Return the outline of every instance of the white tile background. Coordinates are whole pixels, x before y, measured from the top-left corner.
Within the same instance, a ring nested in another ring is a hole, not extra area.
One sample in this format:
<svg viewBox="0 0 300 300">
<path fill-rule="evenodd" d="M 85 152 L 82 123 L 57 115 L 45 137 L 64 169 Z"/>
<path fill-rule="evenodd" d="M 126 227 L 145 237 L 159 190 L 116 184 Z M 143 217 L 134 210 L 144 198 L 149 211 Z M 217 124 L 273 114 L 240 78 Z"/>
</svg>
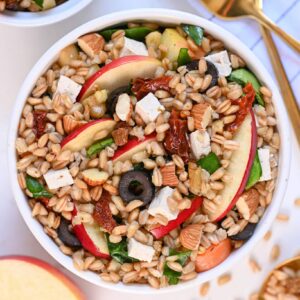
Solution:
<svg viewBox="0 0 300 300">
<path fill-rule="evenodd" d="M 125 9 L 148 7 L 160 7 L 177 9 L 201 15 L 219 24 L 236 35 L 247 44 L 264 64 L 273 76 L 273 73 L 264 44 L 259 33 L 259 26 L 253 20 L 241 20 L 229 23 L 216 18 L 199 5 L 198 0 L 112 0 L 106 1 L 94 0 L 92 4 L 77 15 L 60 23 L 47 27 L 31 29 L 21 29 L 0 25 L 0 163 L 0 167 L 2 171 L 0 175 L 0 255 L 17 254 L 23 254 L 35 256 L 44 259 L 62 269 L 40 246 L 26 227 L 15 205 L 9 186 L 7 171 L 6 157 L 7 133 L 13 104 L 19 88 L 26 75 L 35 62 L 50 45 L 75 27 L 89 20 L 104 14 Z M 261 241 L 255 248 L 250 255 L 256 258 L 263 267 L 262 271 L 254 274 L 249 270 L 248 257 L 237 263 L 231 271 L 233 280 L 225 286 L 219 288 L 214 280 L 207 300 L 246 300 L 251 292 L 257 290 L 262 282 L 264 277 L 275 264 L 269 261 L 269 253 L 273 243 L 279 243 L 282 249 L 279 261 L 289 257 L 300 251 L 300 232 L 299 227 L 300 209 L 293 206 L 293 201 L 300 196 L 299 182 L 300 174 L 300 153 L 294 136 L 292 142 L 292 168 L 290 174 L 290 179 L 286 196 L 283 200 L 282 211 L 290 214 L 291 218 L 289 222 L 284 224 L 275 221 L 273 228 L 273 236 L 269 242 Z M 265 0 L 264 10 L 269 17 L 285 30 L 300 41 L 300 0 Z M 276 42 L 289 78 L 299 103 L 300 103 L 300 57 L 291 50 L 279 39 L 275 37 Z M 152 299 L 153 296 L 139 296 L 117 293 L 95 287 L 81 280 L 64 270 L 66 274 L 73 278 L 86 294 L 88 300 L 116 300 L 121 298 L 125 300 Z M 154 298 L 168 300 L 173 298 L 180 299 L 195 300 L 200 298 L 198 290 L 199 286 L 180 293 L 166 295 Z"/>
</svg>

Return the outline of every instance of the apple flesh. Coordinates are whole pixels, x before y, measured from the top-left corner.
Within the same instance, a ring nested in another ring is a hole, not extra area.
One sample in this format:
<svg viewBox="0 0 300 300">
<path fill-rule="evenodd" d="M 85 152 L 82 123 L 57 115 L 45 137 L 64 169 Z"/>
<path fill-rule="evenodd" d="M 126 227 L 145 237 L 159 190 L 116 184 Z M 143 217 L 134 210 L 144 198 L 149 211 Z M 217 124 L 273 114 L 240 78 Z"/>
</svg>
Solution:
<svg viewBox="0 0 300 300">
<path fill-rule="evenodd" d="M 163 225 L 153 229 L 150 231 L 155 238 L 159 239 L 163 237 L 169 233 L 171 231 L 178 227 L 190 217 L 201 205 L 203 201 L 204 200 L 200 197 L 196 197 L 192 202 L 191 207 L 180 212 L 175 220 L 173 220 L 169 221 L 167 225 Z"/>
<path fill-rule="evenodd" d="M 145 150 L 148 144 L 156 140 L 156 134 L 152 134 L 145 136 L 145 139 L 140 141 L 136 138 L 134 138 L 130 140 L 123 146 L 118 148 L 115 153 L 112 159 L 113 162 L 130 160 L 131 158 L 134 154 L 139 152 Z"/>
<path fill-rule="evenodd" d="M 101 131 L 103 134 L 103 138 L 111 133 L 116 123 L 113 119 L 107 118 L 102 118 L 102 119 L 91 121 L 84 125 L 76 129 L 63 139 L 61 143 L 62 150 L 71 150 L 72 152 L 76 152 L 81 150 L 89 146 L 95 142 L 94 138 L 96 134 L 99 136 Z"/>
<path fill-rule="evenodd" d="M 111 62 L 103 67 L 89 78 L 83 86 L 77 98 L 77 101 L 81 101 L 92 94 L 99 89 L 106 89 L 109 93 L 119 87 L 129 84 L 131 80 L 141 77 L 142 78 L 153 78 L 155 74 L 157 67 L 161 66 L 161 62 L 154 58 L 146 56 L 134 55 L 130 56 L 127 56 L 116 59 Z"/>
<path fill-rule="evenodd" d="M 14 300 L 18 299 L 27 300 L 66 300 L 64 299 L 73 300 L 84 300 L 85 298 L 79 289 L 62 273 L 50 265 L 42 261 L 32 257 L 22 256 L 7 256 L 0 258 L 0 280 L 1 300 Z"/>
<path fill-rule="evenodd" d="M 95 256 L 100 258 L 109 259 L 110 257 L 109 251 L 104 233 L 99 225 L 95 224 L 88 224 L 80 223 L 82 224 L 73 225 L 73 231 L 76 236 L 82 245 L 84 249 L 85 249 Z M 77 214 L 77 210 L 76 207 L 73 211 L 73 219 Z"/>
<path fill-rule="evenodd" d="M 252 110 L 248 115 L 247 115 L 234 137 L 234 141 L 238 142 L 241 147 L 233 152 L 229 166 L 226 173 L 232 178 L 232 181 L 226 184 L 220 195 L 222 200 L 218 204 L 214 212 L 210 211 L 204 209 L 211 221 L 217 222 L 226 216 L 229 211 L 233 208 L 245 188 L 251 169 L 256 152 L 257 144 L 257 136 L 255 119 Z"/>
</svg>

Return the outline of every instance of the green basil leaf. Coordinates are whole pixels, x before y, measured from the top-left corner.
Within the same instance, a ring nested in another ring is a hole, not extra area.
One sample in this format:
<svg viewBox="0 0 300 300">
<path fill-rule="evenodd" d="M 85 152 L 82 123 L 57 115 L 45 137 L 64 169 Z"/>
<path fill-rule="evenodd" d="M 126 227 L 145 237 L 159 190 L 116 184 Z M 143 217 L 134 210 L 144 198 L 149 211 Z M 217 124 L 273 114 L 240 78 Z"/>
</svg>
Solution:
<svg viewBox="0 0 300 300">
<path fill-rule="evenodd" d="M 43 197 L 47 198 L 51 198 L 53 195 L 44 188 L 44 187 L 39 181 L 28 175 L 26 177 L 26 186 L 28 190 L 32 193 L 33 198 L 43 198 Z"/>
<path fill-rule="evenodd" d="M 179 52 L 179 54 L 177 59 L 178 67 L 183 66 L 181 65 L 186 65 L 187 63 L 191 61 L 191 59 L 188 53 L 188 49 L 186 48 L 181 48 Z"/>
<path fill-rule="evenodd" d="M 97 154 L 102 150 L 108 146 L 110 146 L 114 142 L 112 138 L 108 138 L 106 139 L 100 140 L 96 142 L 89 147 L 87 151 L 87 155 L 88 157 L 92 157 L 93 155 Z"/>
<path fill-rule="evenodd" d="M 139 41 L 144 41 L 147 34 L 148 34 L 153 31 L 153 30 L 147 27 L 141 26 L 142 27 L 126 28 L 128 29 L 120 28 L 116 28 L 106 29 L 102 31 L 99 32 L 99 34 L 103 36 L 103 37 L 107 42 L 111 40 L 112 35 L 117 31 L 121 29 L 122 29 L 125 31 L 125 35 L 128 39 L 129 38 Z"/>
<path fill-rule="evenodd" d="M 258 151 L 256 151 L 256 153 L 251 169 L 247 182 L 245 189 L 247 190 L 251 188 L 253 186 L 258 182 L 262 174 L 262 169 L 258 154 Z"/>
<path fill-rule="evenodd" d="M 214 152 L 210 152 L 208 155 L 202 158 L 197 161 L 197 165 L 209 172 L 211 174 L 221 167 L 221 164 L 218 157 L 217 156 Z"/>
<path fill-rule="evenodd" d="M 193 41 L 199 46 L 201 45 L 203 38 L 204 32 L 203 28 L 199 27 L 200 26 L 184 24 L 183 23 L 182 28 L 187 35 L 190 36 Z"/>
<path fill-rule="evenodd" d="M 44 0 L 34 0 L 35 3 L 41 8 L 43 8 Z"/>
</svg>

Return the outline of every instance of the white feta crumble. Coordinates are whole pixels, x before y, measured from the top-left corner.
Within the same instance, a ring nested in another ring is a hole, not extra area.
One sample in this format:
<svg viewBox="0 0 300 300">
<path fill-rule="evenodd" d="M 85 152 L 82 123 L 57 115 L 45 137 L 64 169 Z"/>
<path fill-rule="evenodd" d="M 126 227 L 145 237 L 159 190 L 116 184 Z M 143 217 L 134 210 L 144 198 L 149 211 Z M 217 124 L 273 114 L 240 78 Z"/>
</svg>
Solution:
<svg viewBox="0 0 300 300">
<path fill-rule="evenodd" d="M 56 92 L 54 93 L 64 94 L 68 95 L 72 102 L 75 103 L 78 95 L 79 94 L 82 87 L 82 86 L 69 78 L 63 75 L 61 75 L 58 82 Z"/>
<path fill-rule="evenodd" d="M 125 37 L 124 40 L 124 45 L 121 51 L 119 56 L 121 57 L 133 55 L 137 55 L 148 56 L 148 52 L 146 47 L 144 43 L 138 41 Z"/>
<path fill-rule="evenodd" d="M 260 162 L 262 169 L 262 175 L 259 180 L 260 181 L 267 181 L 272 179 L 271 173 L 270 160 L 270 150 L 266 148 L 262 148 L 258 149 L 258 154 Z"/>
<path fill-rule="evenodd" d="M 159 114 L 165 110 L 164 106 L 160 104 L 160 103 L 153 93 L 148 93 L 145 97 L 138 101 L 135 107 L 135 112 L 140 115 L 140 116 L 146 124 L 147 123 L 155 121 Z"/>
<path fill-rule="evenodd" d="M 173 195 L 174 189 L 171 188 L 167 186 L 163 188 L 162 188 L 156 195 L 154 199 L 151 203 L 148 209 L 148 213 L 153 216 L 157 214 L 159 214 L 167 218 L 169 220 L 168 221 L 176 219 L 178 215 L 179 211 L 173 212 L 169 208 L 167 199 Z"/>
<path fill-rule="evenodd" d="M 146 245 L 143 244 L 139 242 L 133 238 L 130 238 L 128 242 L 128 255 L 133 258 L 135 258 L 141 261 L 144 261 L 151 262 L 155 253 L 155 251 L 153 247 Z"/>
<path fill-rule="evenodd" d="M 68 169 L 66 168 L 62 168 L 64 169 L 56 170 L 51 170 L 46 173 L 43 175 L 49 189 L 51 190 L 60 188 L 66 186 L 72 185 L 74 182 L 72 177 Z"/>
<path fill-rule="evenodd" d="M 210 141 L 210 137 L 207 131 L 202 132 L 198 130 L 196 130 L 190 134 L 190 138 L 191 148 L 192 152 L 196 159 L 199 159 L 202 155 L 206 155 L 210 153 L 211 151 Z"/>
<path fill-rule="evenodd" d="M 228 53 L 225 49 L 224 51 L 219 52 L 206 56 L 205 59 L 210 62 L 214 64 L 218 71 L 220 77 L 221 76 L 229 76 L 232 70 L 231 65 L 230 59 L 229 58 Z"/>
</svg>

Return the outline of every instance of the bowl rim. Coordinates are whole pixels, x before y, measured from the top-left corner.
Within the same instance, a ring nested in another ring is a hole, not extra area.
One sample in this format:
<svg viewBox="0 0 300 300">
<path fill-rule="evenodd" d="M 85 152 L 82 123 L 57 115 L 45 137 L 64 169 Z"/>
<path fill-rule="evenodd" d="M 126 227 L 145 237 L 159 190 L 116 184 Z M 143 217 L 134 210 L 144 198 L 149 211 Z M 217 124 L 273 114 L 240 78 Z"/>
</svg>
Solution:
<svg viewBox="0 0 300 300">
<path fill-rule="evenodd" d="M 68 1 L 48 10 L 43 11 L 39 12 L 25 12 L 19 11 L 15 12 L 6 10 L 0 14 L 0 24 L 5 25 L 19 27 L 27 27 L 27 28 L 44 26 L 56 23 L 68 18 L 75 14 L 84 8 L 94 0 L 68 0 Z"/>
<path fill-rule="evenodd" d="M 231 33 L 210 21 L 195 15 L 175 10 L 151 8 L 152 9 L 141 9 L 127 10 L 106 15 L 87 22 L 69 33 L 54 44 L 36 63 L 24 81 L 17 97 L 12 116 L 8 138 L 8 160 L 11 183 L 14 197 L 19 210 L 26 224 L 43 248 L 64 267 L 81 278 L 100 287 L 107 288 L 111 290 L 136 294 L 163 294 L 175 292 L 197 285 L 215 278 L 229 269 L 250 252 L 253 247 L 260 241 L 271 225 L 277 214 L 287 186 L 291 157 L 291 149 L 290 144 L 291 140 L 289 120 L 283 102 L 276 85 L 266 69 L 247 46 Z M 235 45 L 236 52 L 244 59 L 260 80 L 272 90 L 275 110 L 278 123 L 278 128 L 280 135 L 285 137 L 281 142 L 279 165 L 277 182 L 273 196 L 273 200 L 264 214 L 262 221 L 258 223 L 255 233 L 245 245 L 233 253 L 221 264 L 207 272 L 201 273 L 193 280 L 157 290 L 145 285 L 134 284 L 130 285 L 108 283 L 100 279 L 98 275 L 91 272 L 78 271 L 74 267 L 71 258 L 62 253 L 54 242 L 44 232 L 38 221 L 31 217 L 31 210 L 22 191 L 18 185 L 16 163 L 15 142 L 19 120 L 25 101 L 39 76 L 44 73 L 47 69 L 57 58 L 60 50 L 72 43 L 81 35 L 111 26 L 119 23 L 131 21 L 146 21 L 144 20 L 168 24 L 190 23 L 201 26 L 207 31 L 224 42 L 225 46 L 230 49 L 230 45 Z"/>
</svg>

